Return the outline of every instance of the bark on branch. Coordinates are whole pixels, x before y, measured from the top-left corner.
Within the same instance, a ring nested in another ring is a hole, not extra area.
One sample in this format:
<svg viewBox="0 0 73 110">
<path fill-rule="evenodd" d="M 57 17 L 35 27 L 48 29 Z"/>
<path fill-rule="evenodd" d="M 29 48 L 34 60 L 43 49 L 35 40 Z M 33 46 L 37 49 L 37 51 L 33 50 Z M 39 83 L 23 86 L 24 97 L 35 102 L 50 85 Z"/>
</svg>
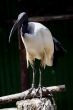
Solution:
<svg viewBox="0 0 73 110">
<path fill-rule="evenodd" d="M 29 94 L 30 89 L 29 89 L 25 91 L 20 93 L 9 95 L 0 97 L 0 104 L 1 104 L 5 103 L 3 104 L 11 102 L 16 102 L 16 101 L 24 99 L 24 97 L 28 98 L 26 99 L 33 98 L 33 96 L 33 94 Z M 61 85 L 57 86 L 45 87 L 42 88 L 43 92 L 43 94 L 44 96 L 50 93 L 51 92 L 52 93 L 63 92 L 65 89 L 65 85 Z M 37 97 L 37 95 L 34 96 L 35 97 Z M 36 90 L 37 92 L 37 89 Z"/>
</svg>

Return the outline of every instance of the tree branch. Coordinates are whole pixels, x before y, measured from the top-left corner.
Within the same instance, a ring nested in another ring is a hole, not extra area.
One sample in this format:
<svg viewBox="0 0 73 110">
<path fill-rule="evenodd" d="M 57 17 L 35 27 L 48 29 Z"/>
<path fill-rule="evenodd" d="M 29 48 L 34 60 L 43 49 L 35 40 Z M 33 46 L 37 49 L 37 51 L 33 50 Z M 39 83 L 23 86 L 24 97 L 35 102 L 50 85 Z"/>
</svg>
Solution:
<svg viewBox="0 0 73 110">
<path fill-rule="evenodd" d="M 30 89 L 29 89 L 25 91 L 20 93 L 9 95 L 0 97 L 0 104 L 12 102 L 16 102 L 16 101 L 24 99 L 24 97 L 29 98 L 33 98 L 33 96 L 35 94 L 29 94 Z M 57 86 L 45 87 L 42 88 L 43 96 L 45 96 L 46 94 L 46 96 L 51 92 L 52 93 L 63 92 L 65 89 L 65 85 L 61 85 Z M 34 97 L 37 97 L 37 93 L 36 95 Z M 37 89 L 36 90 L 37 92 Z"/>
</svg>

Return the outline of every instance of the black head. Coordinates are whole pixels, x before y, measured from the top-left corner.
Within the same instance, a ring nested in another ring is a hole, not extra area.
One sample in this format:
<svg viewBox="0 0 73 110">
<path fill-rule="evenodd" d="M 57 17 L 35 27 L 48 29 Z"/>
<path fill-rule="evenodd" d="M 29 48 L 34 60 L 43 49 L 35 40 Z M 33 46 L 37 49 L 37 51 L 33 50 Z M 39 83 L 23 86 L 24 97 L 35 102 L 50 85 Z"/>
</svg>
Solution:
<svg viewBox="0 0 73 110">
<path fill-rule="evenodd" d="M 11 37 L 13 33 L 14 33 L 16 29 L 20 29 L 23 25 L 25 27 L 24 30 L 26 31 L 27 26 L 28 22 L 28 17 L 26 13 L 24 12 L 23 12 L 19 14 L 17 19 L 14 24 L 10 32 L 9 39 L 9 43 L 11 38 Z"/>
</svg>

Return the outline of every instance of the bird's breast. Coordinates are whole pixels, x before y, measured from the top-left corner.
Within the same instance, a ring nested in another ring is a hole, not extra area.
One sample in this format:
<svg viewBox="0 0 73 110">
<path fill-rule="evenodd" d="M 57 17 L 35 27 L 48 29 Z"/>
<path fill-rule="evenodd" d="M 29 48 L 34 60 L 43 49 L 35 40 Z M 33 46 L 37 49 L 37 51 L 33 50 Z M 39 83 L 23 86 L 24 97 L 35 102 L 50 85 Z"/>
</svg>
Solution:
<svg viewBox="0 0 73 110">
<path fill-rule="evenodd" d="M 34 58 L 39 59 L 40 59 L 43 66 L 44 65 L 52 66 L 53 62 L 51 61 L 53 61 L 52 57 L 53 59 L 54 47 L 53 40 L 51 35 L 48 30 L 42 29 L 41 29 L 35 34 L 31 34 L 25 33 L 25 37 L 22 36 L 22 40 L 25 46 L 26 50 L 26 56 L 27 58 L 30 63 L 34 63 L 32 62 L 36 59 Z"/>
</svg>

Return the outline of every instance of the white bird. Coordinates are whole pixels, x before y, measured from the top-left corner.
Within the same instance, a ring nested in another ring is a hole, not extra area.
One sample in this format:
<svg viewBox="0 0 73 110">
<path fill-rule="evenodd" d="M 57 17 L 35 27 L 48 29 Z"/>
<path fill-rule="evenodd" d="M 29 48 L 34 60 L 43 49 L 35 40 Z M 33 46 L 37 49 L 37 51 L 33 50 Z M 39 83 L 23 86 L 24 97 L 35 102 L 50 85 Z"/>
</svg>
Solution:
<svg viewBox="0 0 73 110">
<path fill-rule="evenodd" d="M 9 39 L 9 43 L 11 38 L 11 37 L 14 32 L 18 27 L 19 29 L 22 41 L 25 47 L 26 51 L 27 66 L 29 66 L 29 61 L 33 68 L 33 75 L 32 88 L 34 88 L 34 76 L 35 78 L 34 63 L 35 59 L 39 59 L 41 62 L 41 66 L 44 68 L 47 66 L 45 65 L 49 66 L 53 66 L 54 60 L 54 58 L 55 52 L 59 51 L 57 52 L 61 51 L 60 54 L 64 52 L 65 51 L 60 42 L 53 37 L 52 36 L 51 32 L 50 31 L 47 27 L 40 23 L 36 22 L 28 22 L 28 17 L 26 13 L 24 12 L 23 12 L 19 14 L 18 18 L 12 28 L 10 34 Z M 40 72 L 39 85 L 41 88 L 41 71 L 39 70 Z"/>
<path fill-rule="evenodd" d="M 39 23 L 33 22 L 29 22 L 28 25 L 28 32 L 31 28 L 32 29 L 29 33 L 25 33 L 23 36 L 22 29 L 21 27 L 21 37 L 26 49 L 27 64 L 28 66 L 28 60 L 33 66 L 33 61 L 35 61 L 35 58 L 38 59 L 42 60 L 41 61 L 42 66 L 45 67 L 46 65 L 51 66 L 53 65 L 53 61 L 54 47 L 53 39 L 50 31 L 43 25 Z"/>
</svg>

